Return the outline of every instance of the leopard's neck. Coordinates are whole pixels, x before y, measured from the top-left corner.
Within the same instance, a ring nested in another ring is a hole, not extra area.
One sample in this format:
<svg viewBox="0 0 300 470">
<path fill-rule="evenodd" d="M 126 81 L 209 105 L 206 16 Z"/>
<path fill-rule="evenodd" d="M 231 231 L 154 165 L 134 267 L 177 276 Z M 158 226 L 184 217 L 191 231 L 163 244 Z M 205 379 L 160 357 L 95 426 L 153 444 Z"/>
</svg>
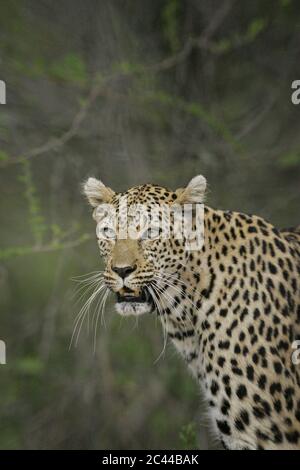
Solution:
<svg viewBox="0 0 300 470">
<path fill-rule="evenodd" d="M 161 317 L 163 326 L 175 345 L 189 365 L 193 365 L 198 357 L 199 359 L 202 340 L 202 332 L 205 327 L 205 316 L 209 310 L 213 305 L 214 290 L 220 282 L 213 266 L 214 260 L 219 249 L 218 241 L 218 230 L 224 219 L 224 213 L 210 208 L 206 206 L 204 213 L 204 243 L 202 247 L 199 251 L 186 251 L 185 255 L 185 259 L 178 273 L 179 278 L 178 283 L 174 282 L 174 287 L 167 287 L 166 292 L 167 300 L 163 309 Z"/>
</svg>

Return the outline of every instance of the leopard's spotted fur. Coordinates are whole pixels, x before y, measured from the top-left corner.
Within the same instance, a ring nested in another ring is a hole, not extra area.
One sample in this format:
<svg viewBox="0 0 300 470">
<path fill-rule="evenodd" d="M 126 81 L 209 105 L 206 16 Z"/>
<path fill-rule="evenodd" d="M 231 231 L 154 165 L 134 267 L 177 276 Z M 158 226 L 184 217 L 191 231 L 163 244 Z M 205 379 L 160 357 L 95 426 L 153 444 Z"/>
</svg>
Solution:
<svg viewBox="0 0 300 470">
<path fill-rule="evenodd" d="M 121 241 L 99 241 L 99 247 L 106 260 L 105 278 L 108 286 L 116 292 L 120 292 L 125 285 L 138 294 L 141 288 L 149 283 L 155 272 L 166 273 L 173 281 L 160 287 L 160 316 L 169 336 L 186 361 L 193 374 L 199 382 L 207 402 L 213 427 L 225 447 L 231 449 L 300 449 L 300 395 L 298 366 L 292 363 L 293 340 L 300 331 L 300 228 L 280 231 L 260 217 L 236 212 L 215 210 L 205 205 L 205 242 L 203 248 L 197 252 L 187 252 L 178 240 L 159 240 L 144 242 L 137 241 L 135 245 L 120 245 Z M 187 189 L 175 192 L 159 186 L 144 185 L 130 189 L 125 193 L 130 203 L 173 203 L 184 195 L 195 202 L 196 186 L 189 194 Z M 86 194 L 94 208 L 109 200 L 116 208 L 121 197 L 96 180 L 90 178 L 85 186 Z M 120 279 L 113 269 L 117 262 L 128 264 L 136 263 L 135 271 L 120 284 Z M 203 200 L 203 187 L 198 188 L 199 203 Z"/>
</svg>

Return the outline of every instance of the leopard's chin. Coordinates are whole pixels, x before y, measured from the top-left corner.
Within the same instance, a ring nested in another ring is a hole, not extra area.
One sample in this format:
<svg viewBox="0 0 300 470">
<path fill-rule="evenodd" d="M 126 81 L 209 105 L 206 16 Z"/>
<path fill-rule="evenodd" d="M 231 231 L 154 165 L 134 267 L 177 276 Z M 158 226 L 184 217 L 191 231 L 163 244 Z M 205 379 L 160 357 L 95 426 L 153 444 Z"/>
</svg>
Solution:
<svg viewBox="0 0 300 470">
<path fill-rule="evenodd" d="M 137 316 L 152 312 L 153 311 L 153 307 L 151 303 L 147 302 L 131 302 L 124 301 L 120 302 L 116 302 L 115 306 L 117 313 L 123 316 L 128 316 L 133 315 Z"/>
<path fill-rule="evenodd" d="M 117 301 L 115 305 L 117 313 L 123 316 L 136 315 L 134 316 L 142 315 L 146 313 L 151 313 L 154 309 L 154 304 L 152 298 L 149 293 L 146 289 L 142 289 L 142 290 L 139 296 L 135 296 L 129 293 L 128 288 L 126 293 L 122 295 L 119 293 L 117 293 Z"/>
</svg>

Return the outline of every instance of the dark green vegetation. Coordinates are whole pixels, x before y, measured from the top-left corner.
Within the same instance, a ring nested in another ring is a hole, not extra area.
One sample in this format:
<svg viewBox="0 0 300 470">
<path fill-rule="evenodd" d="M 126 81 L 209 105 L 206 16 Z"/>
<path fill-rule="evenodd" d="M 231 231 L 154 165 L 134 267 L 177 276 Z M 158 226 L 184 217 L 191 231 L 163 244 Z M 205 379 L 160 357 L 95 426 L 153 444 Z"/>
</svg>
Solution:
<svg viewBox="0 0 300 470">
<path fill-rule="evenodd" d="M 299 126 L 300 108 L 291 104 L 291 81 L 299 79 L 300 9 L 297 0 L 250 1 L 172 0 L 65 0 L 58 2 L 47 0 L 3 0 L 0 5 L 0 78 L 7 83 L 7 105 L 0 105 L 0 209 L 1 213 L 0 286 L 0 336 L 7 344 L 7 366 L 0 366 L 0 448 L 174 448 L 207 447 L 207 429 L 201 413 L 199 392 L 172 347 L 154 364 L 163 346 L 161 328 L 154 318 L 121 321 L 110 306 L 106 312 L 106 327 L 99 322 L 96 350 L 94 355 L 94 333 L 83 326 L 77 348 L 69 349 L 74 319 L 80 308 L 72 297 L 76 284 L 70 278 L 101 268 L 89 209 L 80 195 L 80 182 L 90 174 L 98 177 L 118 191 L 138 183 L 152 182 L 173 187 L 184 185 L 194 174 L 203 173 L 209 181 L 209 204 L 216 207 L 258 213 L 280 226 L 299 224 L 300 131 Z"/>
</svg>

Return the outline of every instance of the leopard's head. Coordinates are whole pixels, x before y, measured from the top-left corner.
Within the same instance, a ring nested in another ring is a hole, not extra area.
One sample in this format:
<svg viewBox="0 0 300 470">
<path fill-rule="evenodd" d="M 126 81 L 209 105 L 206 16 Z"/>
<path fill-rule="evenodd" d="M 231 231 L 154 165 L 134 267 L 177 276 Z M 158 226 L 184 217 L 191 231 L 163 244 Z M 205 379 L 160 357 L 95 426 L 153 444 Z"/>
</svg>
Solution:
<svg viewBox="0 0 300 470">
<path fill-rule="evenodd" d="M 182 229 L 181 215 L 191 213 L 191 220 L 195 220 L 195 205 L 202 206 L 206 184 L 205 178 L 200 175 L 193 178 L 185 188 L 180 188 L 175 191 L 156 185 L 149 184 L 133 187 L 122 193 L 117 193 L 95 178 L 90 178 L 83 184 L 84 192 L 93 209 L 93 217 L 97 225 L 96 232 L 99 249 L 105 263 L 105 268 L 103 275 L 105 285 L 116 294 L 116 311 L 122 315 L 138 315 L 153 311 L 157 305 L 160 290 L 173 276 L 177 276 L 186 260 L 186 234 Z"/>
</svg>

